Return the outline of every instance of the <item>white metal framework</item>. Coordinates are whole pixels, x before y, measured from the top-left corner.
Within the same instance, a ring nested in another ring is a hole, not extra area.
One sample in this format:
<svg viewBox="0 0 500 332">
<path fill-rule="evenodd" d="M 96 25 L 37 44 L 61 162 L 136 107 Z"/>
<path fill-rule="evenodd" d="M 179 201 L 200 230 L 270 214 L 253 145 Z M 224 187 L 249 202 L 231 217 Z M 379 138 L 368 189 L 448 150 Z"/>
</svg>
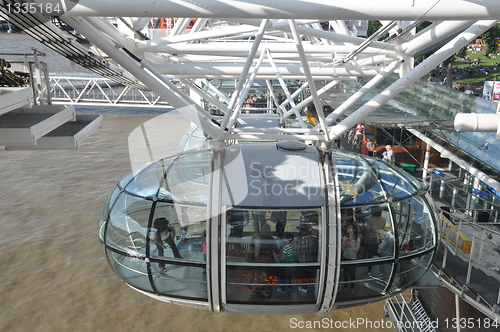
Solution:
<svg viewBox="0 0 500 332">
<path fill-rule="evenodd" d="M 61 19 L 91 42 L 90 55 L 105 69 L 109 68 L 128 80 L 138 79 L 138 86 L 146 86 L 198 125 L 215 140 L 254 139 L 256 134 L 265 139 L 300 139 L 309 139 L 324 142 L 329 142 L 377 109 L 497 22 L 500 17 L 500 4 L 496 1 L 417 0 L 395 1 L 355 1 L 351 2 L 330 0 L 300 1 L 204 1 L 197 4 L 178 1 L 108 1 L 82 0 L 77 2 L 62 1 Z M 246 131 L 236 130 L 234 124 L 240 116 L 246 93 L 253 80 L 279 80 L 286 92 L 285 79 L 300 79 L 310 91 L 310 97 L 297 106 L 291 94 L 287 94 L 284 104 L 276 101 L 276 112 L 282 119 L 297 118 L 301 128 L 276 128 Z M 189 89 L 205 98 L 210 98 L 195 80 L 220 78 L 237 80 L 230 99 L 217 105 L 224 116 L 218 121 L 172 81 L 173 77 Z M 331 114 L 326 117 L 319 97 L 342 80 L 351 80 L 359 77 L 367 77 L 372 79 Z M 339 123 L 333 125 L 342 114 L 392 72 L 398 72 L 401 78 Z M 146 28 L 159 17 L 179 17 L 166 37 L 149 39 Z M 383 26 L 368 38 L 358 36 L 363 20 L 379 20 Z M 317 123 L 313 128 L 302 120 L 301 106 L 315 105 Z M 434 54 L 416 66 L 412 58 L 433 48 L 437 49 Z M 431 22 L 430 26 L 417 33 L 415 27 L 422 22 Z M 46 2 L 36 1 L 36 8 L 46 12 L 48 8 Z M 18 1 L 3 0 L 11 12 Z M 105 17 L 120 17 L 114 22 Z M 75 44 L 71 37 L 67 37 L 69 44 Z M 43 21 L 44 27 L 51 24 Z"/>
<path fill-rule="evenodd" d="M 96 75 L 59 75 L 51 75 L 49 78 L 51 100 L 52 104 L 73 105 L 106 106 L 141 107 L 154 108 L 171 109 L 171 106 L 154 93 L 141 89 L 136 89 L 128 86 L 120 85 L 110 79 Z"/>
</svg>

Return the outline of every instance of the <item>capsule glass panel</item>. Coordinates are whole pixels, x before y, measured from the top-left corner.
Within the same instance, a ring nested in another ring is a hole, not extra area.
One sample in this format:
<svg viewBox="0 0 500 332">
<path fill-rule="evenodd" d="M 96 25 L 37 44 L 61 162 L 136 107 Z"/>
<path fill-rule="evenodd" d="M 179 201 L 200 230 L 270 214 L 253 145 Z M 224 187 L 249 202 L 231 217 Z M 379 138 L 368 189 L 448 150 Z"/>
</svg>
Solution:
<svg viewBox="0 0 500 332">
<path fill-rule="evenodd" d="M 148 278 L 148 272 L 147 263 L 142 259 L 132 256 L 128 256 L 118 252 L 110 250 L 106 250 L 106 256 L 108 259 L 108 261 L 116 273 L 129 284 L 140 289 L 147 291 L 152 292 L 153 290 Z"/>
<path fill-rule="evenodd" d="M 152 201 L 146 200 L 140 197 L 130 195 L 123 191 L 117 198 L 115 203 L 109 213 L 109 219 L 106 231 L 106 244 L 111 247 L 118 250 L 123 251 L 130 255 L 140 256 L 145 257 L 146 236 L 148 221 L 152 206 Z"/>
<path fill-rule="evenodd" d="M 316 302 L 318 279 L 320 267 L 318 255 L 321 255 L 321 229 L 319 221 L 321 217 L 321 209 L 270 210 L 249 210 L 231 209 L 226 212 L 226 237 L 227 303 L 268 304 L 303 304 Z"/>
<path fill-rule="evenodd" d="M 333 156 L 335 160 L 338 177 L 341 193 L 341 205 L 351 205 L 383 203 L 390 198 L 394 200 L 399 200 L 412 195 L 417 192 L 420 187 L 418 181 L 400 173 L 402 172 L 384 162 L 350 153 L 338 152 L 333 152 Z"/>
</svg>

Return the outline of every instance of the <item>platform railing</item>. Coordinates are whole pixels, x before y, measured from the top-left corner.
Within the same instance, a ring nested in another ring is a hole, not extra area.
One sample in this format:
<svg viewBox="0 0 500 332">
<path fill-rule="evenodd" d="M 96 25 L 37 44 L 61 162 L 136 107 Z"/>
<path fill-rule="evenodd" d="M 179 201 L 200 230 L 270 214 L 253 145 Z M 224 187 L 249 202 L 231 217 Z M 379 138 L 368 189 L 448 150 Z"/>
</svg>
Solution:
<svg viewBox="0 0 500 332">
<path fill-rule="evenodd" d="M 51 75 L 49 79 L 51 99 L 53 104 L 78 105 L 113 106 L 126 106 L 156 108 L 161 108 L 170 107 L 169 104 L 151 91 L 136 89 L 118 84 L 109 79 L 98 75 Z"/>
<path fill-rule="evenodd" d="M 490 318 L 498 318 L 500 313 L 500 231 L 497 225 L 491 224 L 483 224 L 462 219 L 455 215 L 456 211 L 451 210 L 450 215 L 453 220 L 454 229 L 448 226 L 451 222 L 446 218 L 442 216 L 443 226 L 441 229 L 441 235 L 444 246 L 444 254 L 441 266 L 434 266 L 438 271 L 438 275 L 445 276 L 449 279 L 443 283 L 448 287 L 455 288 L 455 292 L 463 294 L 468 294 L 469 301 L 467 302 L 482 308 L 484 313 L 486 311 L 491 311 Z M 497 294 L 496 303 L 492 303 L 484 300 L 485 295 L 473 291 L 471 285 L 479 285 L 486 282 L 484 275 L 472 274 L 474 268 L 481 270 L 485 274 L 498 280 L 498 288 L 494 291 Z M 465 275 L 465 282 L 458 282 L 458 276 L 451 275 L 447 277 L 445 271 L 448 262 L 448 258 L 449 254 L 456 256 L 465 262 L 467 266 L 467 270 L 463 272 Z M 463 239 L 469 239 L 471 243 L 466 243 Z M 441 211 L 441 214 L 448 213 L 447 211 Z"/>
<path fill-rule="evenodd" d="M 465 175 L 453 177 L 438 171 L 430 174 L 429 186 L 432 197 L 439 201 L 443 202 L 451 209 L 461 211 L 470 217 L 470 220 L 477 220 L 479 214 L 487 216 L 488 220 L 480 220 L 488 223 L 500 223 L 500 198 L 494 193 L 489 190 L 486 185 L 481 183 L 475 188 L 473 185 L 473 178 L 469 179 L 465 179 Z"/>
</svg>

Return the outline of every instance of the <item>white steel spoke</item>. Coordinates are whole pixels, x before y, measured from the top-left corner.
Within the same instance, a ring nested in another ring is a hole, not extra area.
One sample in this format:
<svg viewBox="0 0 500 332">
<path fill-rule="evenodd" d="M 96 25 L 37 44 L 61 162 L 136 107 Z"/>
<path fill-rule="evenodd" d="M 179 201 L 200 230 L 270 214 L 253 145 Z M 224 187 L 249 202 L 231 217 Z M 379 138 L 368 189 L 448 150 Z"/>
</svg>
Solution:
<svg viewBox="0 0 500 332">
<path fill-rule="evenodd" d="M 303 120 L 299 109 L 297 109 L 293 96 L 291 95 L 287 85 L 282 76 L 279 70 L 273 60 L 271 55 L 268 50 L 267 55 L 269 61 L 275 72 L 275 74 L 285 94 L 287 102 L 289 103 L 291 107 L 294 114 L 296 115 L 297 119 L 302 127 L 305 129 L 306 125 Z M 285 111 L 284 104 L 281 104 L 280 106 L 283 112 Z"/>
<path fill-rule="evenodd" d="M 231 113 L 226 114 L 221 124 L 221 128 L 226 128 L 229 122 L 229 128 L 231 125 L 235 120 L 237 115 L 240 111 L 249 89 L 256 75 L 252 73 L 252 77 L 246 81 L 244 81 L 249 71 L 258 49 L 259 44 L 262 40 L 264 33 L 268 23 L 268 20 L 263 20 L 260 28 L 257 34 L 256 33 L 255 41 L 249 54 L 247 60 L 242 69 L 241 75 L 236 83 L 235 91 L 234 91 L 230 101 L 228 107 Z M 255 67 L 257 71 L 262 61 L 262 55 Z M 242 88 L 245 86 L 243 93 L 242 92 Z"/>
<path fill-rule="evenodd" d="M 465 0 L 421 0 L 415 1 L 385 0 L 376 4 L 371 0 L 347 1 L 339 0 L 271 0 L 266 2 L 254 0 L 208 0 L 201 2 L 180 2 L 176 0 L 112 0 L 106 1 L 80 0 L 59 17 L 82 35 L 91 45 L 77 43 L 73 36 L 65 36 L 50 22 L 43 23 L 43 28 L 52 31 L 46 38 L 48 46 L 87 65 L 98 74 L 122 84 L 119 88 L 104 81 L 87 81 L 66 89 L 73 82 L 63 83 L 65 79 L 52 80 L 51 90 L 54 102 L 88 103 L 97 102 L 118 105 L 129 103 L 145 106 L 163 107 L 166 103 L 178 110 L 215 140 L 238 139 L 314 139 L 320 141 L 331 140 L 376 110 L 432 69 L 432 65 L 458 51 L 466 39 L 471 40 L 500 18 L 500 3 L 496 0 L 471 1 Z M 323 109 L 321 96 L 342 81 L 368 81 L 359 87 L 326 117 Z M 238 120 L 249 117 L 257 118 L 264 115 L 279 119 L 279 128 L 247 128 L 235 125 Z M 364 102 L 363 97 L 393 72 L 401 77 L 385 91 Z M 245 102 L 254 86 L 267 90 L 262 108 L 248 107 Z M 311 129 L 303 108 L 313 104 L 318 123 Z M 435 54 L 414 68 L 414 57 L 438 49 Z M 378 21 L 383 26 L 368 37 L 368 21 Z M 429 27 L 417 32 L 420 22 L 430 22 Z M 339 124 L 334 123 L 348 111 L 353 112 Z M 202 100 L 211 105 L 207 111 L 200 105 Z M 358 110 L 350 110 L 355 103 L 362 103 Z M 33 33 L 37 28 L 28 27 L 25 32 Z"/>
<path fill-rule="evenodd" d="M 328 130 L 325 119 L 322 106 L 318 96 L 312 75 L 309 66 L 309 64 L 304 51 L 301 40 L 295 25 L 294 20 L 290 20 L 290 26 L 296 44 L 297 50 L 301 59 L 302 64 L 306 79 L 309 84 L 310 89 L 313 100 L 322 130 L 324 131 L 326 136 L 325 138 L 328 142 Z"/>
</svg>

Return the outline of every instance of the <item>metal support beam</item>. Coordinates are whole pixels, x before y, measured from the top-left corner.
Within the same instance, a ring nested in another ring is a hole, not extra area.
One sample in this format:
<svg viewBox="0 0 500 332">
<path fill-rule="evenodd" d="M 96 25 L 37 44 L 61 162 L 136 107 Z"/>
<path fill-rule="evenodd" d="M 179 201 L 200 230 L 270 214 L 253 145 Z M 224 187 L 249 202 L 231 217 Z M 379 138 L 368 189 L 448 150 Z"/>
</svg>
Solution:
<svg viewBox="0 0 500 332">
<path fill-rule="evenodd" d="M 175 0 L 150 0 L 137 2 L 136 0 L 110 0 L 106 1 L 92 0 L 79 0 L 77 4 L 67 10 L 67 15 L 78 16 L 94 16 L 151 17 L 152 12 L 158 17 L 256 18 L 288 19 L 301 18 L 313 18 L 325 21 L 332 20 L 403 20 L 407 21 L 426 20 L 430 21 L 448 19 L 478 20 L 496 17 L 500 18 L 500 3 L 495 0 L 470 1 L 462 0 L 427 0 L 411 1 L 387 0 L 381 5 L 370 0 L 347 1 L 341 0 L 318 0 L 312 1 L 290 0 L 285 1 L 275 0 L 232 1 L 208 0 L 198 3 L 187 3 Z"/>
<path fill-rule="evenodd" d="M 386 89 L 340 123 L 329 131 L 333 139 L 351 128 L 357 123 L 361 121 L 404 90 L 434 68 L 440 63 L 455 53 L 456 51 L 465 46 L 478 35 L 486 31 L 498 21 L 490 20 L 488 21 L 479 21 L 458 36 L 453 39 L 428 58 L 421 63 L 416 67 Z"/>
</svg>

